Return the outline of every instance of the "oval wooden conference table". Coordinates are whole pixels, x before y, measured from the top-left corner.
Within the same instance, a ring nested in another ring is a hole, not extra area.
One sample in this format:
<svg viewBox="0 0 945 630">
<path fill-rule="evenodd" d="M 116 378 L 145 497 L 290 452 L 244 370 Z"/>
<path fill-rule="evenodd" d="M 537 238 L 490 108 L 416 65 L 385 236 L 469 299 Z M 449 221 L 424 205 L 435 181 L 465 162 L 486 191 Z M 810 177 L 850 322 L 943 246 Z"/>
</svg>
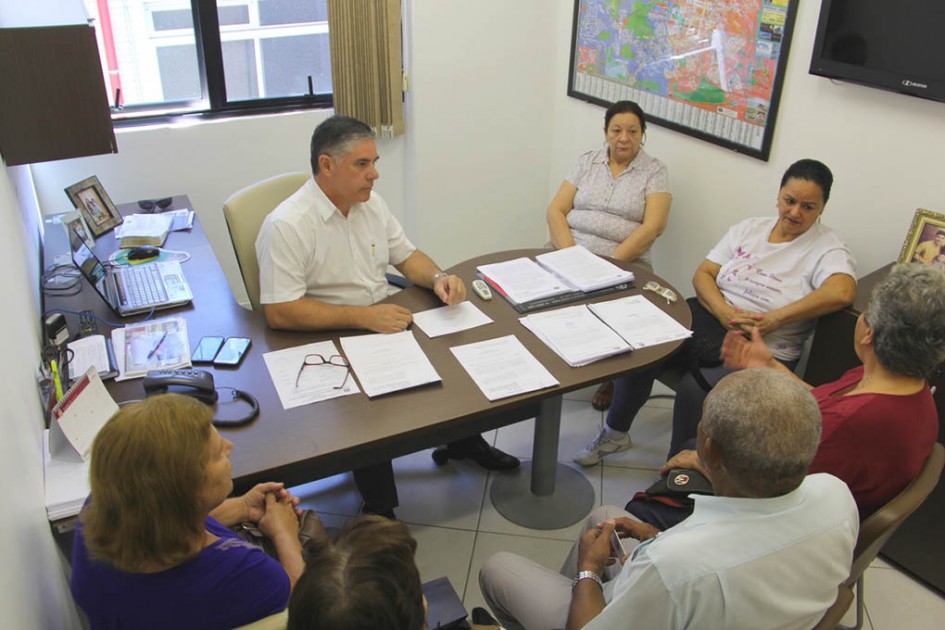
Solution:
<svg viewBox="0 0 945 630">
<path fill-rule="evenodd" d="M 493 320 L 492 324 L 432 339 L 417 329 L 414 336 L 440 376 L 441 382 L 372 398 L 360 393 L 284 410 L 262 356 L 267 352 L 329 339 L 335 341 L 364 331 L 299 332 L 270 330 L 261 314 L 241 308 L 236 302 L 198 220 L 190 232 L 173 232 L 164 247 L 188 252 L 192 258 L 182 266 L 195 295 L 192 304 L 158 313 L 185 317 L 192 348 L 203 335 L 243 336 L 252 338 L 252 347 L 238 368 L 196 366 L 212 372 L 222 397 L 216 412 L 224 417 L 242 413 L 238 403 L 229 404 L 226 387 L 248 391 L 259 401 L 260 415 L 252 424 L 220 430 L 234 445 L 232 460 L 235 491 L 241 493 L 260 481 L 279 480 L 291 487 L 531 418 L 537 418 L 532 459 L 516 470 L 496 473 L 491 496 L 499 511 L 513 522 L 539 529 L 557 529 L 578 521 L 590 511 L 595 496 L 592 488 L 581 472 L 556 462 L 562 394 L 656 364 L 677 350 L 682 342 L 668 343 L 612 357 L 578 368 L 571 368 L 518 321 L 520 315 L 500 296 L 485 302 L 470 291 L 470 300 Z M 490 402 L 450 352 L 452 346 L 505 336 L 513 333 L 559 382 L 558 386 Z M 650 278 L 669 286 L 649 271 L 626 265 L 636 273 L 635 287 L 588 301 L 601 301 L 641 293 L 688 328 L 692 317 L 683 299 L 673 304 L 639 288 Z M 107 319 L 116 319 L 87 285 L 77 296 L 47 298 L 46 308 L 89 309 Z M 449 269 L 470 285 L 478 265 L 542 253 L 543 248 L 498 252 L 468 260 Z M 442 306 L 432 291 L 410 286 L 387 299 L 415 312 Z M 141 379 L 106 384 L 116 402 L 142 397 Z M 106 253 L 118 247 L 111 233 L 99 238 L 96 250 Z M 190 207 L 186 196 L 178 196 L 174 207 Z M 135 210 L 134 203 L 119 206 L 124 213 Z M 78 324 L 75 315 L 69 314 L 71 330 Z"/>
<path fill-rule="evenodd" d="M 576 469 L 557 461 L 562 395 L 627 373 L 644 369 L 662 361 L 680 348 L 682 341 L 671 342 L 604 359 L 578 368 L 571 367 L 543 342 L 519 323 L 520 314 L 503 298 L 494 292 L 492 301 L 483 301 L 470 290 L 470 300 L 493 320 L 493 324 L 430 340 L 421 332 L 416 335 L 431 360 L 453 346 L 513 334 L 559 382 L 558 386 L 490 403 L 455 360 L 456 374 L 449 375 L 473 405 L 489 408 L 504 406 L 520 409 L 525 418 L 535 417 L 533 457 L 518 469 L 497 473 L 491 487 L 491 498 L 497 510 L 513 523 L 536 529 L 556 529 L 568 526 L 585 517 L 593 507 L 595 492 L 586 477 Z M 676 290 L 653 273 L 634 265 L 611 260 L 623 268 L 633 270 L 636 280 L 629 289 L 575 302 L 568 305 L 607 301 L 630 295 L 643 294 L 687 328 L 691 328 L 691 313 L 682 296 L 674 304 L 641 288 L 649 279 Z M 468 286 L 476 276 L 478 266 L 523 257 L 533 258 L 547 249 L 525 249 L 500 252 L 477 257 L 454 266 L 448 270 L 463 278 Z M 431 291 L 420 290 L 426 303 L 423 307 L 413 302 L 416 293 L 402 291 L 389 299 L 415 311 L 437 306 Z M 448 376 L 441 372 L 445 384 Z M 532 412 L 536 401 L 537 413 Z"/>
</svg>

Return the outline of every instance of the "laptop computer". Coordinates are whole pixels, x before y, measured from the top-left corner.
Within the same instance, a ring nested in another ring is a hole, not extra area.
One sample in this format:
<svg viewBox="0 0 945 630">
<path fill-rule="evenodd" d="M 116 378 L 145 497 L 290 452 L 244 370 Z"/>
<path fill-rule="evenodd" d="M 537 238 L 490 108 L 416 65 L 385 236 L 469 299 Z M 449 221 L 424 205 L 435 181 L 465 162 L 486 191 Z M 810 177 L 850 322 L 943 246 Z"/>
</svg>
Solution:
<svg viewBox="0 0 945 630">
<path fill-rule="evenodd" d="M 176 261 L 147 263 L 128 267 L 106 267 L 95 255 L 82 238 L 70 229 L 70 245 L 73 261 L 80 272 L 116 314 L 123 317 L 184 305 L 192 301 L 193 295 L 184 275 L 180 263 Z"/>
</svg>

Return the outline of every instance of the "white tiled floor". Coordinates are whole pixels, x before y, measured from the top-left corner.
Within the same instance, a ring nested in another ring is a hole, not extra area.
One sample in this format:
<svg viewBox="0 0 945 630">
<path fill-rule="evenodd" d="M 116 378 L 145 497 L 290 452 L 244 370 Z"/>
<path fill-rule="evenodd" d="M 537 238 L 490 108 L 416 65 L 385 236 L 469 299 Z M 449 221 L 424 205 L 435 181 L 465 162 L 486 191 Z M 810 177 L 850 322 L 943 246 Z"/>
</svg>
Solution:
<svg viewBox="0 0 945 630">
<path fill-rule="evenodd" d="M 451 461 L 440 468 L 433 463 L 429 450 L 396 459 L 394 465 L 400 500 L 397 517 L 408 524 L 418 543 L 417 561 L 423 581 L 447 575 L 468 610 L 484 604 L 476 578 L 480 567 L 493 552 L 511 550 L 557 570 L 570 548 L 581 523 L 558 530 L 533 530 L 511 523 L 495 510 L 489 498 L 489 486 L 493 476 L 468 461 Z M 630 432 L 635 446 L 628 451 L 607 457 L 604 465 L 583 469 L 571 463 L 571 456 L 592 437 L 604 418 L 589 403 L 593 388 L 567 396 L 563 405 L 558 461 L 582 470 L 596 491 L 595 504 L 624 504 L 634 492 L 650 486 L 669 446 L 672 400 L 654 399 L 641 411 Z M 942 628 L 945 615 L 945 599 L 879 558 L 865 574 L 866 628 L 876 630 Z M 345 474 L 293 488 L 293 492 L 302 498 L 304 506 L 317 510 L 327 525 L 339 526 L 358 511 L 361 504 L 350 475 Z M 503 450 L 524 459 L 531 456 L 533 421 L 527 421 L 485 434 L 485 438 Z M 843 623 L 853 623 L 852 610 Z"/>
</svg>

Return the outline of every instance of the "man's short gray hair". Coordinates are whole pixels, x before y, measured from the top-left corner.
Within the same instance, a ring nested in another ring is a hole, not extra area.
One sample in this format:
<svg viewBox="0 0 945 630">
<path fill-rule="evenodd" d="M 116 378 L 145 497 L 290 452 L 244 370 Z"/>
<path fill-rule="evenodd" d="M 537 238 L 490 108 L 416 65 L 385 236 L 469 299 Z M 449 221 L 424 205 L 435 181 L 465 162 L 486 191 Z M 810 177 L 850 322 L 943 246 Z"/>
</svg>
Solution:
<svg viewBox="0 0 945 630">
<path fill-rule="evenodd" d="M 341 115 L 334 115 L 321 123 L 316 127 L 311 138 L 310 157 L 312 172 L 313 176 L 318 174 L 318 157 L 326 154 L 335 159 L 339 159 L 350 152 L 354 145 L 365 140 L 374 140 L 375 136 L 370 127 L 365 123 L 355 118 Z"/>
<path fill-rule="evenodd" d="M 886 369 L 901 375 L 925 378 L 945 359 L 945 272 L 931 265 L 915 263 L 895 265 L 889 275 L 875 286 L 869 299 L 864 316 L 873 333 L 873 346 L 878 362 Z"/>
<path fill-rule="evenodd" d="M 783 495 L 797 488 L 804 479 L 819 444 L 821 428 L 821 414 L 815 399 L 801 382 L 774 369 L 764 368 L 742 370 L 724 377 L 709 394 L 705 402 L 701 425 L 706 437 L 711 438 L 729 478 L 741 494 L 750 497 L 771 497 Z"/>
</svg>

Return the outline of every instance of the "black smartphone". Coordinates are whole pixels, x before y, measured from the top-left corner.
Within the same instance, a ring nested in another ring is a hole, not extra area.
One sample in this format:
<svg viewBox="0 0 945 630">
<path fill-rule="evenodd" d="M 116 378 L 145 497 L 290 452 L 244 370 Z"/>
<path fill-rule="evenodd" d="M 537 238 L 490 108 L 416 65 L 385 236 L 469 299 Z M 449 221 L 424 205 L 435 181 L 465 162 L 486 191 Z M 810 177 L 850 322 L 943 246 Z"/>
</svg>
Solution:
<svg viewBox="0 0 945 630">
<path fill-rule="evenodd" d="M 224 342 L 224 337 L 220 336 L 204 336 L 199 341 L 191 356 L 192 362 L 196 364 L 213 362 L 213 361 Z"/>
<path fill-rule="evenodd" d="M 235 337 L 229 337 L 225 342 L 213 361 L 213 365 L 230 367 L 239 365 L 251 345 L 251 341 L 249 338 Z"/>
</svg>

